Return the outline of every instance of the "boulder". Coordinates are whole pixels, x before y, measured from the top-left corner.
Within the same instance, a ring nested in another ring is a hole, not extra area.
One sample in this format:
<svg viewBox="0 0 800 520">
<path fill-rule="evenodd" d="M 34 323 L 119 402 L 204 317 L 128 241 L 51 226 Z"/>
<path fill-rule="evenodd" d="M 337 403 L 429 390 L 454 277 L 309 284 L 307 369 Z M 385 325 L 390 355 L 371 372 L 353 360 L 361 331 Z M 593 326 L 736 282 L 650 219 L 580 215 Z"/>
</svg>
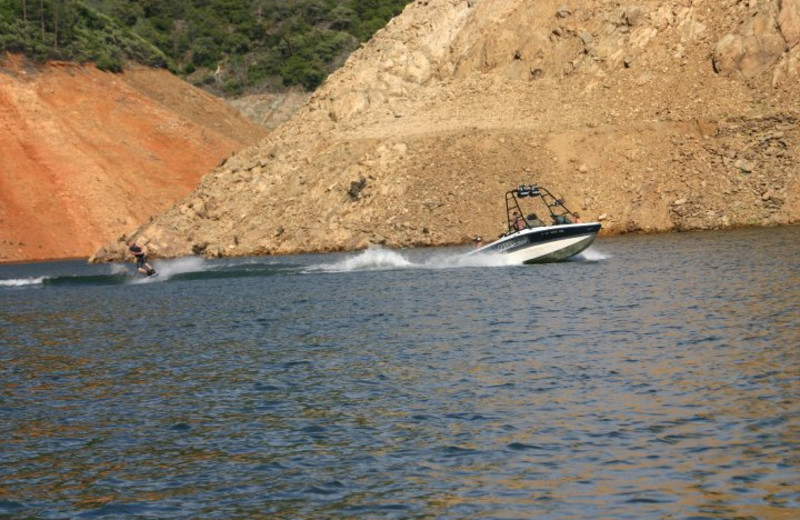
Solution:
<svg viewBox="0 0 800 520">
<path fill-rule="evenodd" d="M 716 45 L 713 54 L 713 64 L 715 72 L 727 76 L 738 76 L 747 79 L 754 77 L 772 68 L 787 49 L 787 44 L 778 25 L 778 11 L 777 6 L 774 2 L 768 4 L 736 29 L 723 37 Z M 787 20 L 791 16 L 786 14 Z M 790 0 L 794 2 L 799 0 Z"/>
<path fill-rule="evenodd" d="M 780 12 L 778 16 L 778 25 L 787 45 L 791 48 L 800 44 L 800 0 L 782 0 Z"/>
</svg>

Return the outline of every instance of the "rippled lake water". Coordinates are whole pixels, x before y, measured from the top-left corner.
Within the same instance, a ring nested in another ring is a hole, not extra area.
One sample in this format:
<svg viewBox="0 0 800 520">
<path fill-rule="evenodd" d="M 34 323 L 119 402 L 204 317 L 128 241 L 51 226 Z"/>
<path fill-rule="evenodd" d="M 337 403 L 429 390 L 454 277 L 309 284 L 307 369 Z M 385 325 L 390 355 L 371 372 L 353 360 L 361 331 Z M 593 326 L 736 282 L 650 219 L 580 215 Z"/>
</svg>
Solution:
<svg viewBox="0 0 800 520">
<path fill-rule="evenodd" d="M 800 227 L 603 238 L 574 262 L 512 267 L 490 260 L 464 262 L 463 249 L 371 250 L 362 253 L 211 261 L 192 259 L 158 262 L 159 278 L 140 281 L 129 266 L 95 266 L 72 262 L 0 266 L 0 517 L 4 518 L 547 519 L 792 519 L 800 517 Z"/>
</svg>

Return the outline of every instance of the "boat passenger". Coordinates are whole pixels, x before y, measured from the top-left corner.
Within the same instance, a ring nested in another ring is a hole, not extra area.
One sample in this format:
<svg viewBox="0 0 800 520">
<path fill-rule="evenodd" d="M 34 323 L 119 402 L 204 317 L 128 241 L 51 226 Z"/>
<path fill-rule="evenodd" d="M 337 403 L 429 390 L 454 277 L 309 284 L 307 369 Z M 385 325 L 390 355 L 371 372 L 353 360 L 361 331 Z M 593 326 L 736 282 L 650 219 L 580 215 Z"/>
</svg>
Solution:
<svg viewBox="0 0 800 520">
<path fill-rule="evenodd" d="M 525 221 L 517 211 L 514 211 L 513 215 L 513 219 L 512 226 L 514 230 L 519 231 L 524 229 L 528 226 Z"/>
</svg>

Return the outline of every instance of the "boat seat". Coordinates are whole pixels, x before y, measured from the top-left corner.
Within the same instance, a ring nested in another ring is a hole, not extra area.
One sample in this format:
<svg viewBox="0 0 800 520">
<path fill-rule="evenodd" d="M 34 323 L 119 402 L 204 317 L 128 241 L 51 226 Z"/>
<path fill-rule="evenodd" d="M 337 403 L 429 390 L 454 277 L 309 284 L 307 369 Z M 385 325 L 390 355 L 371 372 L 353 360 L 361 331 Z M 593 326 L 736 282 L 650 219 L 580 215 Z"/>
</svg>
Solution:
<svg viewBox="0 0 800 520">
<path fill-rule="evenodd" d="M 544 226 L 544 223 L 538 218 L 536 214 L 530 214 L 526 216 L 526 220 L 529 226 L 532 227 L 540 227 Z"/>
</svg>

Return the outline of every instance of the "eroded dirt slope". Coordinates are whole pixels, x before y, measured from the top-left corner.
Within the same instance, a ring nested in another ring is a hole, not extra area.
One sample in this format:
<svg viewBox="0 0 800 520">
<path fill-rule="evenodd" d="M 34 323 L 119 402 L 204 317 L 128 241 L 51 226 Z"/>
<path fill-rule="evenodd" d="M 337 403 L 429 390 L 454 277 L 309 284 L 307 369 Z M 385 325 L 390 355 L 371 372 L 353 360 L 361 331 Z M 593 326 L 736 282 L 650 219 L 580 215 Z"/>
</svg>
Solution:
<svg viewBox="0 0 800 520">
<path fill-rule="evenodd" d="M 800 0 L 641 0 L 635 3 L 603 0 L 429 0 L 412 3 L 332 75 L 297 114 L 258 145 L 245 149 L 204 177 L 198 189 L 135 233 L 155 255 L 243 255 L 355 249 L 374 244 L 402 246 L 462 243 L 476 234 L 493 239 L 503 228 L 502 192 L 520 183 L 537 182 L 566 197 L 585 218 L 602 220 L 605 233 L 780 225 L 800 221 L 800 129 Z M 99 249 L 94 260 L 120 259 L 125 253 L 118 242 Z"/>
<path fill-rule="evenodd" d="M 109 242 L 147 221 L 151 216 L 163 211 L 197 186 L 199 179 L 231 154 L 262 139 L 267 131 L 241 116 L 227 104 L 161 70 L 135 68 L 118 75 L 101 72 L 92 67 L 55 63 L 38 70 L 17 57 L 7 56 L 0 59 L 0 261 L 17 261 L 90 256 L 102 243 Z"/>
</svg>

